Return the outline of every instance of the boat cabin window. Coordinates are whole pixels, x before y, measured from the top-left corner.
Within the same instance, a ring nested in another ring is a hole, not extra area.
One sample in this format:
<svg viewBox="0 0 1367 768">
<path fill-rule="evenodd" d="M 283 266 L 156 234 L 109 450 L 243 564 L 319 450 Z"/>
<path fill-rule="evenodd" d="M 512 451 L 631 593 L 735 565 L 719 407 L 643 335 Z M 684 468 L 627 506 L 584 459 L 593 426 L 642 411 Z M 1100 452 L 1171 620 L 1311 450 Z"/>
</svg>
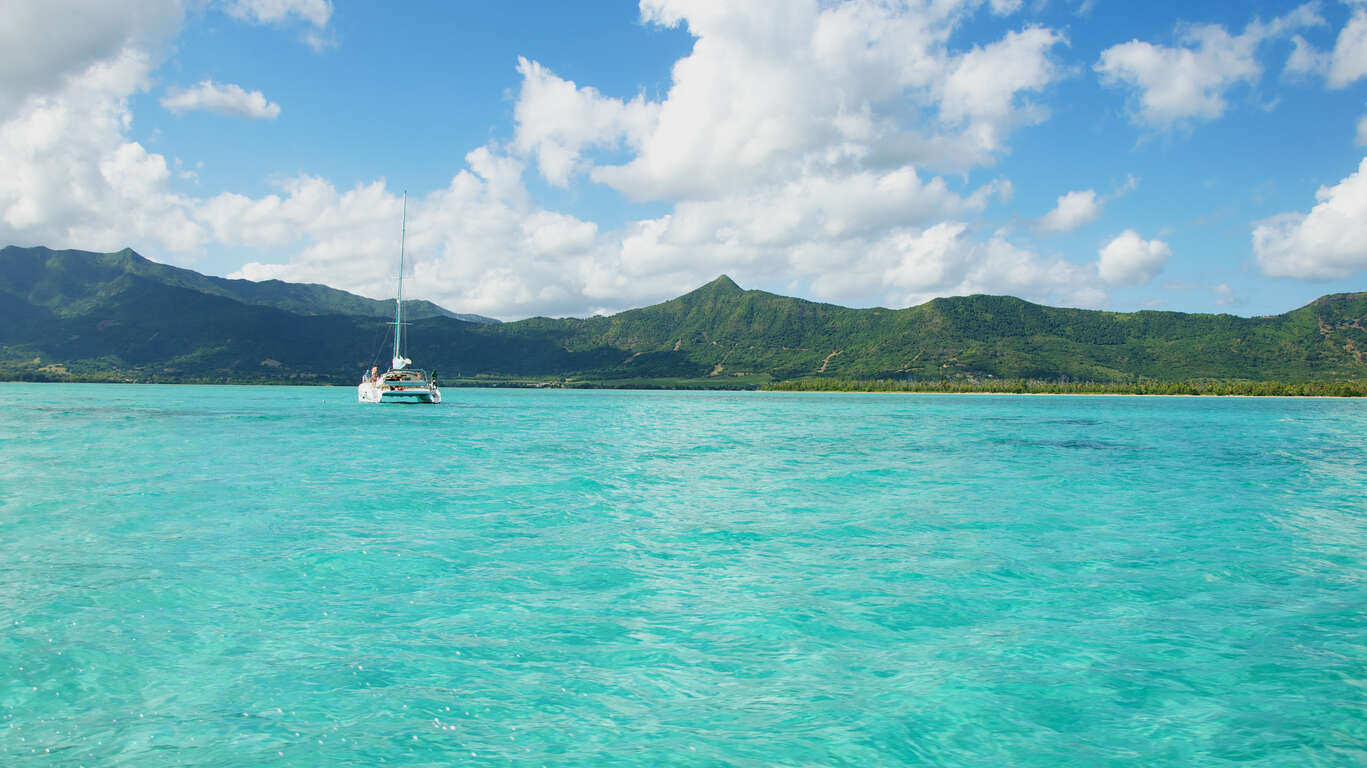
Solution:
<svg viewBox="0 0 1367 768">
<path fill-rule="evenodd" d="M 404 370 L 402 371 L 395 371 L 387 373 L 384 377 L 384 381 L 414 381 L 418 382 L 425 381 L 425 377 L 423 372 L 419 370 Z"/>
</svg>

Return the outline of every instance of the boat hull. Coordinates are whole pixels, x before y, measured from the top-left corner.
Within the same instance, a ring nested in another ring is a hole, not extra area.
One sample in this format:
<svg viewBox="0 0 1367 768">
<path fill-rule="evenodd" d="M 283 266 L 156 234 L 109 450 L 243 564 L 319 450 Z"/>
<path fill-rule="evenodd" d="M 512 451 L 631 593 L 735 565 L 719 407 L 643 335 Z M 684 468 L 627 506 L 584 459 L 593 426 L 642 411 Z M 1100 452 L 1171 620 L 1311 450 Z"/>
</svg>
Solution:
<svg viewBox="0 0 1367 768">
<path fill-rule="evenodd" d="M 386 404 L 437 404 L 441 402 L 441 392 L 436 386 L 399 388 L 373 384 L 366 382 L 358 385 L 358 403 Z"/>
</svg>

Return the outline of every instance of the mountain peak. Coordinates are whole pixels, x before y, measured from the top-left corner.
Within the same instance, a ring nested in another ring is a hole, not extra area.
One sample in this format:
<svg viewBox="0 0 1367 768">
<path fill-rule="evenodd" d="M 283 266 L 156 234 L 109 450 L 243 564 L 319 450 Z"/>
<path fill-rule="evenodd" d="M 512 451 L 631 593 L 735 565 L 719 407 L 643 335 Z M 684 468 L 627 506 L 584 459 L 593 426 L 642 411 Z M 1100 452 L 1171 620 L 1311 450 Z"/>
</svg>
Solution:
<svg viewBox="0 0 1367 768">
<path fill-rule="evenodd" d="M 723 274 L 701 287 L 699 291 L 714 293 L 738 294 L 744 292 L 742 288 L 731 278 L 727 275 Z"/>
<path fill-rule="evenodd" d="M 146 263 L 150 263 L 150 261 L 130 247 L 126 247 L 118 251 L 107 254 L 107 257 L 112 259 L 118 263 L 126 265 L 130 265 Z"/>
<path fill-rule="evenodd" d="M 729 276 L 723 274 L 711 281 L 677 298 L 686 302 L 693 302 L 702 301 L 709 302 L 727 299 L 744 295 L 745 291 L 738 286 Z"/>
</svg>

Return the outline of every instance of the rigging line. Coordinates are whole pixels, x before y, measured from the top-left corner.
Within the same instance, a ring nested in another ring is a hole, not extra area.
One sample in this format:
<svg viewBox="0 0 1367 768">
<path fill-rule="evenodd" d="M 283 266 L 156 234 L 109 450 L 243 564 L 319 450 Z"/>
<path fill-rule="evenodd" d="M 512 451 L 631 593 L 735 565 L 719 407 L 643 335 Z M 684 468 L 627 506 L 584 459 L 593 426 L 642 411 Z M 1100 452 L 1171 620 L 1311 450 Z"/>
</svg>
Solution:
<svg viewBox="0 0 1367 768">
<path fill-rule="evenodd" d="M 402 316 L 404 259 L 406 240 L 406 189 L 403 198 L 403 212 L 401 222 L 401 242 L 395 316 L 394 356 L 396 359 L 404 356 L 404 352 L 401 348 L 403 320 Z"/>
<path fill-rule="evenodd" d="M 370 362 L 372 366 L 377 366 L 380 360 L 380 351 L 384 345 L 388 334 L 387 325 L 382 324 L 378 326 L 375 338 L 374 348 Z"/>
</svg>

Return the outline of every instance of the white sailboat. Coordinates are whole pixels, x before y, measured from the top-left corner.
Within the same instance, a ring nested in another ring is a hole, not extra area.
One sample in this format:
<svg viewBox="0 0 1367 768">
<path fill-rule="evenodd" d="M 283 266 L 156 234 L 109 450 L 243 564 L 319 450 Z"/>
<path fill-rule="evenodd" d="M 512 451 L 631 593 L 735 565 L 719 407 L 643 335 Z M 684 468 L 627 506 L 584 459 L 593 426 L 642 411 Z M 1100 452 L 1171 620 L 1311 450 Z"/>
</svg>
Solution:
<svg viewBox="0 0 1367 768">
<path fill-rule="evenodd" d="M 403 356 L 403 345 L 402 292 L 406 230 L 406 192 L 403 204 L 403 222 L 401 228 L 400 264 L 394 326 L 393 353 L 390 370 L 380 374 L 375 366 L 365 373 L 358 387 L 358 401 L 362 403 L 441 403 L 441 395 L 434 377 L 423 370 L 408 367 L 413 361 Z"/>
</svg>

